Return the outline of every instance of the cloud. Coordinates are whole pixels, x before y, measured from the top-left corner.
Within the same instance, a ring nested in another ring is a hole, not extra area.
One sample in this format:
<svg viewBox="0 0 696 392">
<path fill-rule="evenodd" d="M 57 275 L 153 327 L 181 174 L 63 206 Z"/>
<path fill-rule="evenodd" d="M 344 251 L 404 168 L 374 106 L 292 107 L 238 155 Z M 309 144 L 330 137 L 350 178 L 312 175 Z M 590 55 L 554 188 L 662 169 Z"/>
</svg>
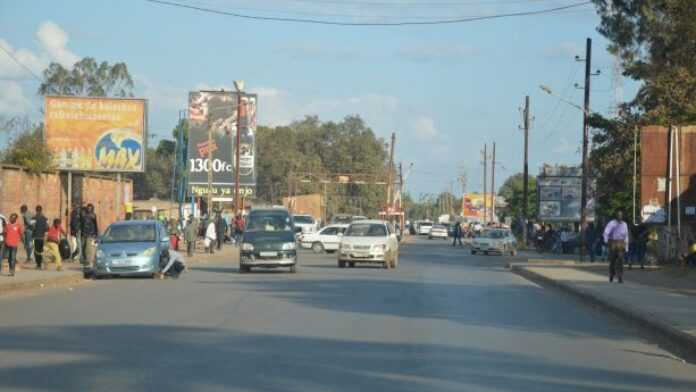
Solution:
<svg viewBox="0 0 696 392">
<path fill-rule="evenodd" d="M 413 133 L 416 138 L 423 141 L 427 141 L 428 140 L 433 141 L 439 136 L 440 132 L 436 127 L 434 121 L 431 117 L 421 115 L 415 118 L 413 125 Z"/>
<path fill-rule="evenodd" d="M 436 45 L 424 43 L 401 48 L 396 52 L 396 56 L 404 60 L 415 62 L 450 61 L 455 61 L 479 55 L 480 51 L 476 48 L 464 45 Z"/>
<path fill-rule="evenodd" d="M 7 52 L 8 52 L 22 64 L 31 70 L 35 74 L 40 74 L 47 64 L 46 59 L 41 57 L 27 49 L 15 49 L 5 40 L 0 37 L 0 46 Z M 0 79 L 7 80 L 25 80 L 33 78 L 28 71 L 16 62 L 7 53 L 0 53 Z"/>
<path fill-rule="evenodd" d="M 567 41 L 548 47 L 544 50 L 542 54 L 546 57 L 550 59 L 558 59 L 571 60 L 577 55 L 581 55 L 584 53 L 584 49 L 578 42 L 572 41 Z"/>
<path fill-rule="evenodd" d="M 72 67 L 77 62 L 81 58 L 66 48 L 69 40 L 68 34 L 59 26 L 53 22 L 47 21 L 41 24 L 36 34 L 38 40 L 42 48 L 49 56 L 53 60 L 68 68 Z"/>
<path fill-rule="evenodd" d="M 364 57 L 364 52 L 348 45 L 343 46 L 337 45 L 328 45 L 312 42 L 301 42 L 297 43 L 292 43 L 278 47 L 278 50 L 286 54 L 293 59 L 304 60 L 318 60 L 316 59 L 339 61 L 349 61 Z"/>
<path fill-rule="evenodd" d="M 20 82 L 9 80 L 0 80 L 0 113 L 7 115 L 20 115 L 29 113 L 32 106 L 30 99 L 26 97 Z"/>
</svg>

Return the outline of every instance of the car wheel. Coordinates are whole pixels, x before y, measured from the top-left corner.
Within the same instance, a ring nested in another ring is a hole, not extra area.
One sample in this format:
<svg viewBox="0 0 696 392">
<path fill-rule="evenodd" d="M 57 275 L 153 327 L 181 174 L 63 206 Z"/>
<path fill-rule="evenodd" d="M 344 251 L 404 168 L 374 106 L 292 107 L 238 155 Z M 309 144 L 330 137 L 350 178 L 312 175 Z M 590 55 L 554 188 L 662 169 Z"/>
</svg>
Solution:
<svg viewBox="0 0 696 392">
<path fill-rule="evenodd" d="M 488 255 L 490 253 L 486 251 L 483 252 L 484 255 Z"/>
<path fill-rule="evenodd" d="M 296 265 L 293 265 L 289 268 L 289 272 L 292 273 L 296 273 L 297 271 Z"/>
<path fill-rule="evenodd" d="M 478 254 L 477 253 L 475 250 L 471 250 L 471 254 L 474 255 Z"/>
<path fill-rule="evenodd" d="M 341 268 L 345 268 L 345 261 L 341 260 L 339 260 L 338 263 L 338 267 Z"/>
<path fill-rule="evenodd" d="M 239 273 L 246 273 L 250 272 L 250 267 L 246 266 L 240 265 L 239 269 Z"/>
<path fill-rule="evenodd" d="M 390 268 L 388 260 L 387 262 L 386 260 L 383 264 L 383 268 L 385 269 L 389 269 Z"/>
<path fill-rule="evenodd" d="M 356 264 L 354 263 L 356 262 L 350 262 L 349 265 L 351 268 L 354 268 Z"/>
<path fill-rule="evenodd" d="M 324 248 L 323 244 L 319 242 L 315 242 L 312 246 L 312 248 L 313 252 L 319 254 L 324 252 Z"/>
<path fill-rule="evenodd" d="M 431 236 L 429 236 L 428 239 L 431 240 L 434 238 Z"/>
</svg>

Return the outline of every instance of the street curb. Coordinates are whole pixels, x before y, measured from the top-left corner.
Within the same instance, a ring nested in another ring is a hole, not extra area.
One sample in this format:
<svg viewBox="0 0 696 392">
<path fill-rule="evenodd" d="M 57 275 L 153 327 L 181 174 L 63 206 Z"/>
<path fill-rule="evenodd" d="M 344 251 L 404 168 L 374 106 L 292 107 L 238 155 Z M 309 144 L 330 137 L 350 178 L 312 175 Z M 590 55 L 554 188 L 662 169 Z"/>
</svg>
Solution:
<svg viewBox="0 0 696 392">
<path fill-rule="evenodd" d="M 660 320 L 659 316 L 644 312 L 624 303 L 612 303 L 605 299 L 581 289 L 547 277 L 529 270 L 523 266 L 513 264 L 509 266 L 511 271 L 531 281 L 541 285 L 551 286 L 573 296 L 585 303 L 611 313 L 648 333 L 664 348 L 691 363 L 696 363 L 696 337 L 682 331 L 665 322 Z"/>
<path fill-rule="evenodd" d="M 73 274 L 56 277 L 39 279 L 24 282 L 10 283 L 0 285 L 0 297 L 32 290 L 51 288 L 55 288 L 79 284 L 86 281 L 82 272 L 77 272 Z"/>
</svg>

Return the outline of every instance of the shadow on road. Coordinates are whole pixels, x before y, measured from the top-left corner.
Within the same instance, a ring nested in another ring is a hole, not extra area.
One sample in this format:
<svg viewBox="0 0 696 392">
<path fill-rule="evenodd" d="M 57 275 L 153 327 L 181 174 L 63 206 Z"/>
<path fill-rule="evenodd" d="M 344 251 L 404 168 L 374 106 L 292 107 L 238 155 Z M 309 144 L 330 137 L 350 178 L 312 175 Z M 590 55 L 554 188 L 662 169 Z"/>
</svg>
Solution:
<svg viewBox="0 0 696 392">
<path fill-rule="evenodd" d="M 0 389 L 70 391 L 126 390 L 131 391 L 193 391 L 216 390 L 295 391 L 357 390 L 362 391 L 463 391 L 477 389 L 508 391 L 594 391 L 601 389 L 624 392 L 637 390 L 696 390 L 696 382 L 624 371 L 615 371 L 586 366 L 570 366 L 533 356 L 485 350 L 426 344 L 403 344 L 272 335 L 238 334 L 226 330 L 142 325 L 96 325 L 87 327 L 56 326 L 43 328 L 0 329 L 0 347 L 13 358 L 15 366 L 0 366 Z"/>
</svg>

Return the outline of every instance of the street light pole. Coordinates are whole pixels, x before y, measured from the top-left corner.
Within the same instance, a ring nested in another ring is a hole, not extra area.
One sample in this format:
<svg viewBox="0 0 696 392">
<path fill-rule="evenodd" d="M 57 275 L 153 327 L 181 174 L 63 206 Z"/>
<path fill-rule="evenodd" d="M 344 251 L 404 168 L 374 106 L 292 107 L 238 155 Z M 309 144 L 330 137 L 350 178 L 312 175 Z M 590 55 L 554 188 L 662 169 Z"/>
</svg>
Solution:
<svg viewBox="0 0 696 392">
<path fill-rule="evenodd" d="M 529 176 L 528 169 L 528 143 L 529 125 L 530 99 L 528 95 L 525 97 L 524 118 L 524 158 L 523 177 L 524 175 L 523 184 L 523 228 L 522 232 L 523 236 L 523 243 L 525 247 L 527 246 L 528 236 L 528 197 L 529 187 L 528 180 Z"/>
<path fill-rule="evenodd" d="M 243 101 L 242 98 L 244 86 L 244 81 L 234 81 L 234 85 L 237 92 L 237 111 L 236 132 L 235 155 L 235 183 L 234 206 L 234 214 L 235 218 L 239 214 L 240 208 L 240 152 L 241 130 L 241 116 L 242 112 L 241 107 Z"/>
<path fill-rule="evenodd" d="M 583 111 L 583 134 L 582 157 L 582 170 L 581 193 L 580 227 L 581 233 L 580 261 L 583 261 L 586 247 L 586 238 L 587 216 L 586 206 L 587 202 L 587 193 L 589 171 L 588 158 L 589 127 L 590 95 L 591 65 L 591 58 L 592 40 L 587 37 L 586 46 L 585 70 L 584 106 Z"/>
</svg>

